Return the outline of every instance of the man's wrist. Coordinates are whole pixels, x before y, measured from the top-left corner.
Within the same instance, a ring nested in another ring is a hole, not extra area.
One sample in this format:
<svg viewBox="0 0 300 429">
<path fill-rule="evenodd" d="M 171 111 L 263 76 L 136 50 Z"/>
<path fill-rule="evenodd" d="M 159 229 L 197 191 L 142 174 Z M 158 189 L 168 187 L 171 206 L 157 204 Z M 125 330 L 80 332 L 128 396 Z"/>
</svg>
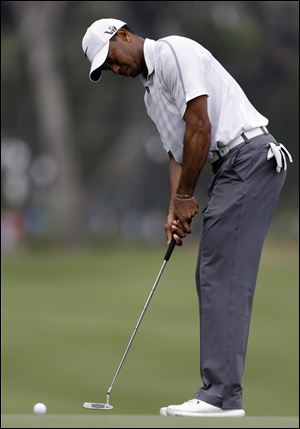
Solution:
<svg viewBox="0 0 300 429">
<path fill-rule="evenodd" d="M 175 197 L 175 199 L 179 201 L 190 201 L 195 199 L 196 197 L 194 195 L 188 194 L 177 194 L 176 192 Z"/>
<path fill-rule="evenodd" d="M 183 195 L 191 197 L 194 195 L 194 189 L 192 187 L 184 186 L 179 185 L 176 191 L 176 195 Z"/>
</svg>

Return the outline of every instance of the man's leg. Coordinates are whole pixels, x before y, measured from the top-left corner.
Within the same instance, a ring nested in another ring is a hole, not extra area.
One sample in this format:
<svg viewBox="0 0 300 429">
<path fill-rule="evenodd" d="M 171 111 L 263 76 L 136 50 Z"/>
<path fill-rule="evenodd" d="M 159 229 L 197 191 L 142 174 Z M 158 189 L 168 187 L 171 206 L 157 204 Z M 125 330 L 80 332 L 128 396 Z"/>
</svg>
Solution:
<svg viewBox="0 0 300 429">
<path fill-rule="evenodd" d="M 253 299 L 262 247 L 285 179 L 285 172 L 277 173 L 274 159 L 267 161 L 267 148 L 266 143 L 275 141 L 269 134 L 256 138 L 238 148 L 224 160 L 216 173 L 213 186 L 210 191 L 207 209 L 204 214 L 202 236 L 197 267 L 196 278 L 200 312 L 200 359 L 201 375 L 204 387 L 198 390 L 194 397 L 224 409 L 242 409 L 242 389 L 241 384 L 244 367 Z"/>
</svg>

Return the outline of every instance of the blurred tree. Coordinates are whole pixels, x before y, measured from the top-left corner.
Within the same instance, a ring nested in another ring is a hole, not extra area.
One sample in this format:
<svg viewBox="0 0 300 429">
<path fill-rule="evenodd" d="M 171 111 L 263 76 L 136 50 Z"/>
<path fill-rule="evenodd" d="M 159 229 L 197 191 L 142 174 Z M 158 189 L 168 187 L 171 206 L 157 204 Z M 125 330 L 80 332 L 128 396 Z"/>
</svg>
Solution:
<svg viewBox="0 0 300 429">
<path fill-rule="evenodd" d="M 113 213 L 119 226 L 130 211 L 141 212 L 141 220 L 151 210 L 166 211 L 168 179 L 166 162 L 167 158 L 163 151 L 158 153 L 161 144 L 155 127 L 147 116 L 143 100 L 144 89 L 139 79 L 131 80 L 105 73 L 100 83 L 95 85 L 88 80 L 89 62 L 82 56 L 81 41 L 87 27 L 95 20 L 106 17 L 115 17 L 127 21 L 131 28 L 142 36 L 156 39 L 174 34 L 192 38 L 210 50 L 239 83 L 255 107 L 270 120 L 270 130 L 278 140 L 286 144 L 294 158 L 294 163 L 290 166 L 285 186 L 279 202 L 279 212 L 298 211 L 298 155 L 299 139 L 298 72 L 299 3 L 295 1 L 205 1 L 201 2 L 193 1 L 68 1 L 60 2 L 45 1 L 41 2 L 2 2 L 2 96 L 3 100 L 2 121 L 2 135 L 15 136 L 24 140 L 37 150 L 45 145 L 59 162 L 61 178 L 55 189 L 56 219 L 61 224 L 60 231 L 83 231 L 82 219 L 86 210 L 101 222 L 102 216 Z M 208 165 L 202 174 L 198 189 L 201 203 L 206 201 L 206 189 L 211 171 Z M 75 214 L 79 216 L 72 226 L 69 222 Z M 28 69 L 24 68 L 24 58 L 28 59 Z M 33 102 L 33 93 L 38 101 L 35 108 Z M 23 22 L 28 15 L 27 20 L 33 24 Z"/>
<path fill-rule="evenodd" d="M 57 66 L 57 60 L 58 50 L 55 41 L 56 29 L 64 17 L 64 12 L 67 1 L 47 1 L 43 2 L 27 1 L 10 1 L 17 18 L 18 27 L 26 56 L 29 74 L 36 101 L 38 120 L 39 137 L 48 151 L 54 158 L 58 167 L 58 173 L 51 201 L 54 211 L 54 222 L 58 234 L 56 238 L 61 237 L 65 243 L 76 243 L 84 238 L 85 228 L 84 210 L 85 206 L 82 187 L 74 161 L 72 145 L 73 137 L 69 107 L 67 103 L 64 87 L 63 77 Z"/>
</svg>

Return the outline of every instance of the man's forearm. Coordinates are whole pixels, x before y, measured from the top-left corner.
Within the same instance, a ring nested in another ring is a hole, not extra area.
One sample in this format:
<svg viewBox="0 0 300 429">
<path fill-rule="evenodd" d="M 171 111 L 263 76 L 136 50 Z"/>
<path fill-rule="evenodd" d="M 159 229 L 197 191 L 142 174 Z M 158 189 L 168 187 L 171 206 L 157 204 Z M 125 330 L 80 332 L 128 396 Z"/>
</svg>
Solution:
<svg viewBox="0 0 300 429">
<path fill-rule="evenodd" d="M 207 159 L 210 145 L 210 130 L 205 128 L 201 129 L 192 129 L 187 127 L 184 138 L 183 163 L 182 170 L 178 186 L 176 192 L 183 195 L 193 195 L 200 173 Z"/>
<path fill-rule="evenodd" d="M 173 176 L 172 190 L 174 197 L 170 201 L 169 212 L 166 229 L 169 242 L 171 237 L 175 238 L 177 244 L 181 245 L 184 237 L 191 232 L 191 225 L 192 219 L 198 212 L 198 204 L 197 199 L 193 196 L 199 175 L 207 159 L 211 137 L 211 125 L 207 110 L 207 96 L 203 95 L 195 98 L 189 101 L 183 118 L 186 124 L 184 139 L 183 159 L 178 186 L 176 180 L 179 176 L 180 169 L 177 166 L 176 172 Z M 175 196 L 176 192 L 179 196 Z"/>
<path fill-rule="evenodd" d="M 170 201 L 174 198 L 177 191 L 182 172 L 182 167 L 174 158 L 170 152 L 169 155 L 169 159 L 170 157 L 169 164 L 169 172 L 170 192 Z"/>
</svg>

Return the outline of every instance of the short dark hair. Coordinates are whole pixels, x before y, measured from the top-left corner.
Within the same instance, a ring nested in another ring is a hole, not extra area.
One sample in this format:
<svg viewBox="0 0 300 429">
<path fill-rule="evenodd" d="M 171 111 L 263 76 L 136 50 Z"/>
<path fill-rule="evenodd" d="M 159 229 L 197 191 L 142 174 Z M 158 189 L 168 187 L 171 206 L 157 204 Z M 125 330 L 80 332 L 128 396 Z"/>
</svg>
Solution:
<svg viewBox="0 0 300 429">
<path fill-rule="evenodd" d="M 120 28 L 124 29 L 132 34 L 137 34 L 126 24 Z M 116 39 L 116 34 L 109 40 L 115 41 Z"/>
<path fill-rule="evenodd" d="M 103 65 L 93 71 L 92 73 L 94 76 L 96 81 L 97 80 L 99 76 L 99 72 L 101 74 L 103 70 Z M 132 34 L 137 34 L 134 31 L 129 28 L 127 24 L 125 24 L 125 25 L 121 27 Z M 116 41 L 116 34 L 114 34 L 114 36 L 109 40 Z"/>
</svg>

